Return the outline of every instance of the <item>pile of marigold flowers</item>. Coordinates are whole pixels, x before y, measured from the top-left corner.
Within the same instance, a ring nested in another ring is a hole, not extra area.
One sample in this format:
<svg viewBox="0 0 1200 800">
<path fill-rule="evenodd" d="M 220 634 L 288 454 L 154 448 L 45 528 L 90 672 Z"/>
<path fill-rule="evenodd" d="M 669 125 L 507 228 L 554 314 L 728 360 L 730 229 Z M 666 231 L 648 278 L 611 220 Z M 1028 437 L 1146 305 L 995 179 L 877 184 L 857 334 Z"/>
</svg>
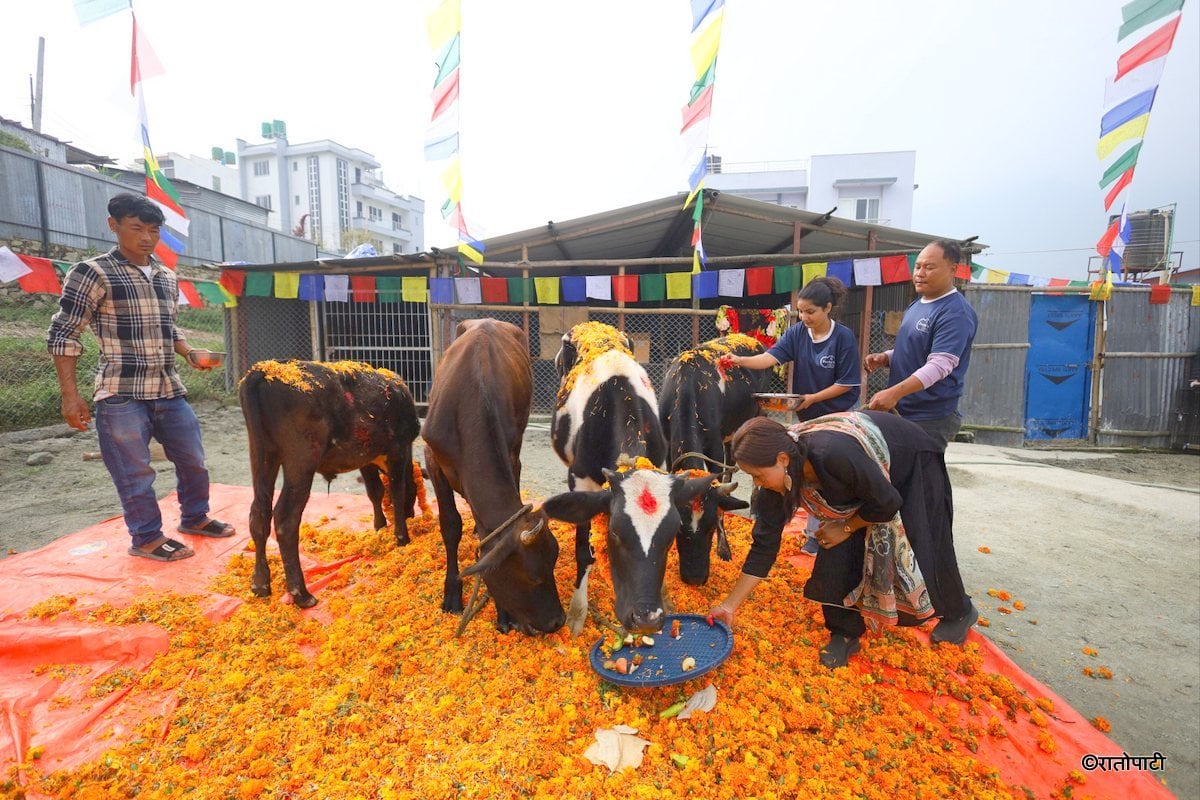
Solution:
<svg viewBox="0 0 1200 800">
<path fill-rule="evenodd" d="M 497 634 L 491 605 L 456 639 L 457 617 L 440 612 L 444 558 L 434 516 L 410 520 L 411 545 L 395 547 L 390 532 L 343 528 L 326 518 L 302 527 L 302 548 L 338 565 L 319 595 L 322 604 L 307 613 L 281 602 L 283 572 L 272 550 L 273 598 L 255 599 L 249 590 L 253 553 L 233 556 L 212 588 L 245 601 L 226 619 L 210 620 L 197 598 L 164 595 L 140 598 L 126 610 L 104 607 L 86 613 L 103 624 L 151 622 L 171 632 L 172 644 L 139 675 L 121 675 L 132 697 L 174 689 L 178 704 L 165 717 L 153 716 L 110 741 L 110 749 L 90 764 L 57 773 L 52 748 L 21 765 L 27 790 L 61 798 L 504 797 L 700 797 L 1025 798 L 1024 789 L 1005 784 L 996 768 L 974 756 L 981 740 L 1021 734 L 1051 753 L 1055 743 L 1043 726 L 1050 702 L 1023 694 L 1006 678 L 983 671 L 979 646 L 931 648 L 905 629 L 866 637 L 850 668 L 830 672 L 817 663 L 817 651 L 826 638 L 818 606 L 800 599 L 806 573 L 785 560 L 799 552 L 799 540 L 787 540 L 777 568 L 738 613 L 734 653 L 722 667 L 694 682 L 654 689 L 622 689 L 602 681 L 588 666 L 588 650 L 605 632 L 592 622 L 579 639 L 563 631 L 541 638 Z M 682 586 L 673 553 L 666 582 L 679 610 L 705 612 L 732 586 L 749 545 L 750 522 L 729 516 L 733 562 L 713 561 L 713 578 L 703 587 Z M 612 774 L 582 757 L 596 729 L 629 724 L 651 743 L 636 773 Z M 717 708 L 688 720 L 660 719 L 659 712 L 712 682 L 718 690 Z M 590 593 L 601 610 L 611 614 L 612 588 L 605 570 L 593 570 Z M 563 555 L 558 562 L 557 582 L 566 594 L 574 582 L 574 559 Z M 572 552 L 573 526 L 554 524 L 563 554 Z M 466 535 L 460 557 L 464 566 L 474 560 L 474 539 Z M 83 613 L 66 601 L 38 612 Z M 1047 761 L 1045 770 L 1062 770 L 1060 785 L 1070 791 L 1067 769 Z"/>
</svg>

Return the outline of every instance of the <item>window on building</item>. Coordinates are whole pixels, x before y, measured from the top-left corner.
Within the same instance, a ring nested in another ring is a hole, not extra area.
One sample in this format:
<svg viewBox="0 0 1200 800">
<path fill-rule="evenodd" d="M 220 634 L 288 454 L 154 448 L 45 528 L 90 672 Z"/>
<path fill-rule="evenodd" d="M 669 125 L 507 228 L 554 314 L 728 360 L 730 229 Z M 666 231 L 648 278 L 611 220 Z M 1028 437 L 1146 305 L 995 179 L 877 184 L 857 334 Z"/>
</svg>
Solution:
<svg viewBox="0 0 1200 800">
<path fill-rule="evenodd" d="M 293 170 L 294 172 L 298 171 L 299 163 L 298 161 L 293 161 L 292 166 L 293 166 Z"/>
<path fill-rule="evenodd" d="M 855 201 L 855 220 L 873 223 L 879 222 L 879 198 L 860 198 Z"/>
<path fill-rule="evenodd" d="M 318 156 L 307 156 L 307 165 L 310 223 L 313 234 L 311 239 L 320 242 L 321 230 L 321 194 L 319 160 Z"/>
<path fill-rule="evenodd" d="M 376 222 L 382 222 L 382 210 L 376 207 L 369 207 L 369 217 L 371 221 Z"/>
<path fill-rule="evenodd" d="M 355 183 L 362 183 L 362 172 L 361 168 L 356 167 L 354 171 L 355 173 Z"/>
<path fill-rule="evenodd" d="M 356 201 L 356 217 L 360 219 L 363 215 L 363 203 L 360 201 Z"/>
<path fill-rule="evenodd" d="M 301 196 L 299 195 L 294 195 L 294 205 L 296 206 L 300 206 L 301 202 Z"/>
<path fill-rule="evenodd" d="M 394 230 L 399 230 L 403 229 L 403 219 L 401 214 L 394 212 L 393 211 L 392 215 L 392 226 Z"/>
<path fill-rule="evenodd" d="M 337 199 L 339 231 L 350 230 L 349 171 L 348 162 L 342 159 L 336 159 L 336 177 Z"/>
<path fill-rule="evenodd" d="M 392 243 L 392 250 L 393 254 L 402 254 L 402 246 L 398 243 Z"/>
<path fill-rule="evenodd" d="M 272 209 L 271 196 L 269 195 L 260 195 L 255 197 L 255 204 L 263 208 L 270 210 Z"/>
<path fill-rule="evenodd" d="M 270 174 L 270 162 L 267 160 L 259 160 L 254 162 L 253 167 L 253 174 L 256 176 L 266 176 Z"/>
<path fill-rule="evenodd" d="M 213 190 L 217 191 L 221 191 L 221 181 L 219 176 L 212 176 L 212 186 Z"/>
</svg>

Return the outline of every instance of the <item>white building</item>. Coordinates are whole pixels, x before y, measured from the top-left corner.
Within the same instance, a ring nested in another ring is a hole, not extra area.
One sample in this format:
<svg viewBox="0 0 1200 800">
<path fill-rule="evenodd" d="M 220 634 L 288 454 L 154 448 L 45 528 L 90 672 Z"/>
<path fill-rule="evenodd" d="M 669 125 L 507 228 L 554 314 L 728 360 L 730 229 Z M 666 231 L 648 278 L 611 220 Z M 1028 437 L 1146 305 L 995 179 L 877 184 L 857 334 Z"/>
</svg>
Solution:
<svg viewBox="0 0 1200 800">
<path fill-rule="evenodd" d="M 710 156 L 709 171 L 705 179 L 706 187 L 757 200 L 823 214 L 836 207 L 834 216 L 904 229 L 911 229 L 915 175 L 915 151 L 885 152 L 812 156 L 808 159 L 790 162 L 724 163 L 720 156 Z"/>
<path fill-rule="evenodd" d="M 180 180 L 237 198 L 242 199 L 239 172 L 235 165 L 225 163 L 221 160 L 196 156 L 186 156 L 172 151 L 156 157 L 160 167 L 167 178 L 173 181 Z M 144 159 L 137 159 L 135 163 L 144 170 Z"/>
<path fill-rule="evenodd" d="M 322 250 L 344 253 L 361 243 L 371 242 L 379 255 L 421 252 L 424 248 L 424 200 L 398 194 L 388 188 L 375 174 L 381 165 L 368 153 L 327 140 L 291 145 L 283 135 L 277 134 L 270 142 L 254 145 L 237 139 L 241 197 L 269 210 L 268 223 L 271 227 L 315 241 Z M 361 232 L 343 239 L 343 231 Z"/>
</svg>

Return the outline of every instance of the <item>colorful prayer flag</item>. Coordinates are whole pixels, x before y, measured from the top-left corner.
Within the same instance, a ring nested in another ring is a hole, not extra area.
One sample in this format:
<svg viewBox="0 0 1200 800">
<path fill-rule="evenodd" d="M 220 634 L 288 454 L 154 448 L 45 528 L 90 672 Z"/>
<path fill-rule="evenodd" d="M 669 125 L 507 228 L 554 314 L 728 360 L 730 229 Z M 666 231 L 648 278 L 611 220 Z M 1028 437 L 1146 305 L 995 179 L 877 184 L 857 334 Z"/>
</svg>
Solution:
<svg viewBox="0 0 1200 800">
<path fill-rule="evenodd" d="M 233 297 L 241 297 L 244 293 L 246 275 L 245 271 L 233 269 L 223 269 L 219 278 L 219 284 L 227 290 Z"/>
<path fill-rule="evenodd" d="M 304 301 L 310 302 L 324 300 L 324 281 L 321 275 L 304 274 L 300 276 L 298 291 L 298 299 Z"/>
<path fill-rule="evenodd" d="M 250 272 L 246 275 L 244 296 L 249 297 L 271 297 L 273 292 L 273 274 L 269 272 Z"/>
<path fill-rule="evenodd" d="M 275 297 L 283 299 L 297 299 L 299 291 L 299 273 L 289 272 L 279 272 L 275 274 Z"/>
<path fill-rule="evenodd" d="M 670 300 L 690 299 L 692 295 L 692 274 L 687 272 L 678 272 L 676 273 L 669 273 L 665 276 L 666 280 L 666 298 Z"/>
<path fill-rule="evenodd" d="M 6 246 L 0 246 L 0 283 L 11 282 L 33 271 L 23 261 Z"/>
<path fill-rule="evenodd" d="M 1166 284 L 1152 285 L 1150 289 L 1149 304 L 1168 304 L 1170 299 L 1171 289 L 1170 285 Z"/>
<path fill-rule="evenodd" d="M 482 301 L 487 304 L 503 305 L 508 303 L 509 299 L 508 294 L 508 282 L 506 278 L 484 277 L 480 277 L 480 284 Z"/>
<path fill-rule="evenodd" d="M 328 302 L 349 302 L 349 276 L 345 275 L 328 275 L 324 277 L 325 300 Z"/>
<path fill-rule="evenodd" d="M 909 270 L 908 258 L 902 254 L 894 256 L 887 256 L 879 258 L 880 264 L 881 277 L 884 284 L 888 284 L 904 282 L 911 280 L 912 276 Z"/>
<path fill-rule="evenodd" d="M 612 285 L 613 299 L 619 302 L 632 303 L 638 301 L 638 293 L 639 275 L 612 276 Z"/>
<path fill-rule="evenodd" d="M 802 264 L 802 270 L 803 274 L 802 281 L 802 287 L 805 286 L 817 277 L 823 277 L 827 274 L 828 266 L 828 262 L 811 262 Z"/>
<path fill-rule="evenodd" d="M 401 282 L 401 293 L 403 302 L 422 303 L 426 303 L 429 301 L 428 278 L 424 276 L 414 277 L 402 277 Z"/>
<path fill-rule="evenodd" d="M 533 279 L 537 303 L 545 305 L 556 305 L 560 304 L 560 291 L 559 278 L 555 276 L 550 276 L 546 277 L 536 277 Z"/>
<path fill-rule="evenodd" d="M 855 285 L 864 286 L 876 286 L 882 284 L 882 276 L 880 259 L 876 257 L 853 260 L 854 278 Z"/>
<path fill-rule="evenodd" d="M 693 280 L 693 294 L 696 299 L 708 299 L 717 298 L 719 291 L 719 273 L 714 271 L 690 274 Z"/>
<path fill-rule="evenodd" d="M 747 292 L 745 293 L 750 296 L 771 294 L 773 290 L 773 271 L 772 267 L 765 267 L 747 268 L 745 272 Z"/>
<path fill-rule="evenodd" d="M 375 303 L 377 300 L 377 293 L 375 277 L 370 275 L 354 275 L 350 277 L 350 300 L 357 303 Z"/>
<path fill-rule="evenodd" d="M 17 257 L 29 268 L 29 272 L 19 276 L 16 280 L 21 289 L 29 293 L 43 293 L 61 295 L 61 283 L 52 262 L 48 259 L 25 255 L 21 255 Z"/>
<path fill-rule="evenodd" d="M 665 276 L 661 274 L 648 273 L 639 276 L 639 300 L 642 302 L 660 302 L 664 300 L 665 296 Z"/>
<path fill-rule="evenodd" d="M 744 269 L 729 269 L 718 271 L 718 279 L 719 295 L 729 297 L 742 297 L 744 293 Z"/>
<path fill-rule="evenodd" d="M 612 285 L 610 276 L 603 275 L 601 276 L 586 276 L 586 298 L 593 299 L 608 301 L 612 301 Z"/>
<path fill-rule="evenodd" d="M 468 277 L 466 278 L 455 278 L 454 281 L 459 304 L 481 304 L 482 298 L 480 278 L 474 277 Z"/>
<path fill-rule="evenodd" d="M 561 296 L 563 302 L 570 303 L 586 302 L 587 296 L 587 280 L 585 276 L 563 276 L 560 281 Z"/>
<path fill-rule="evenodd" d="M 429 279 L 430 303 L 443 304 L 454 304 L 454 293 L 455 279 L 450 277 L 433 277 Z"/>
</svg>

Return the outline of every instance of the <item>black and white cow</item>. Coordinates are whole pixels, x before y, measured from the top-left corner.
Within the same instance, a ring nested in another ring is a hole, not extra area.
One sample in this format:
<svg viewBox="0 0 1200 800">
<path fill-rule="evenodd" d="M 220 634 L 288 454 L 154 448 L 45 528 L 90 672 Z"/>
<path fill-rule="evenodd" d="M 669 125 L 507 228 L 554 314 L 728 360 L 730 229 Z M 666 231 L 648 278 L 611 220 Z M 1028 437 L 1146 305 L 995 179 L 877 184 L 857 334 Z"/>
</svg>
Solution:
<svg viewBox="0 0 1200 800">
<path fill-rule="evenodd" d="M 673 470 L 703 470 L 715 473 L 722 472 L 716 464 L 730 464 L 729 442 L 734 431 L 750 418 L 759 415 L 761 409 L 752 394 L 764 390 L 766 371 L 722 365 L 721 358 L 728 355 L 751 356 L 764 352 L 762 344 L 750 336 L 736 334 L 712 340 L 680 354 L 667 369 L 659 401 L 659 413 L 668 447 L 668 466 Z M 724 511 L 747 508 L 749 504 L 726 493 L 709 493 L 699 498 L 686 508 L 680 508 L 681 526 L 677 542 L 680 560 L 680 576 L 685 583 L 696 585 L 705 583 L 709 577 L 711 552 L 715 533 L 718 555 L 725 560 L 731 558 L 723 524 Z M 698 452 L 710 460 L 687 455 Z"/>
<path fill-rule="evenodd" d="M 666 612 L 662 600 L 667 555 L 676 538 L 680 523 L 679 507 L 689 507 L 693 501 L 724 489 L 711 475 L 689 477 L 653 469 L 636 469 L 625 472 L 603 471 L 609 487 L 594 491 L 572 491 L 549 498 L 542 507 L 547 516 L 580 525 L 588 525 L 596 514 L 606 513 L 610 516 L 605 546 L 610 564 L 617 618 L 624 629 L 632 633 L 654 633 L 662 628 Z"/>
<path fill-rule="evenodd" d="M 628 337 L 613 327 L 595 321 L 576 325 L 563 336 L 561 348 L 555 360 L 561 382 L 552 419 L 551 437 L 554 450 L 568 468 L 568 489 L 598 491 L 606 481 L 605 470 L 615 470 L 620 462 L 633 462 L 642 456 L 658 467 L 663 463 L 667 447 L 657 415 L 657 401 L 647 373 L 633 357 Z M 567 624 L 575 635 L 581 631 L 586 613 L 587 575 L 593 562 L 589 540 L 591 515 L 576 524 L 576 590 L 567 613 Z"/>
</svg>

